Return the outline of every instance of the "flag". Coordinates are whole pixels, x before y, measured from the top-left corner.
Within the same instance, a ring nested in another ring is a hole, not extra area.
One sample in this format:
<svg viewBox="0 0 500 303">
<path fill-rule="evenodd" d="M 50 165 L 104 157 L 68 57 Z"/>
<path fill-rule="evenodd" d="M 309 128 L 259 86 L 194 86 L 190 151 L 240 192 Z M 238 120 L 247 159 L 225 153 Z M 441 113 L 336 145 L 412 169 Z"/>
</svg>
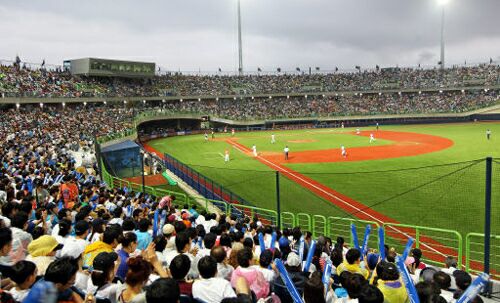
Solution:
<svg viewBox="0 0 500 303">
<path fill-rule="evenodd" d="M 300 72 L 300 68 L 298 67 L 296 67 L 296 71 Z"/>
<path fill-rule="evenodd" d="M 262 70 L 259 66 L 257 70 L 258 72 L 262 72 Z"/>
<path fill-rule="evenodd" d="M 335 72 L 337 72 L 339 70 L 338 67 L 335 67 Z"/>
<path fill-rule="evenodd" d="M 44 67 L 45 65 L 45 59 L 43 59 L 41 66 Z"/>
<path fill-rule="evenodd" d="M 320 67 L 315 67 L 316 71 L 320 71 Z"/>
<path fill-rule="evenodd" d="M 280 71 L 281 73 L 281 68 L 279 66 L 277 69 L 278 74 Z"/>
<path fill-rule="evenodd" d="M 18 64 L 22 63 L 21 62 L 21 60 L 19 56 L 17 54 L 16 57 L 15 62 Z"/>
<path fill-rule="evenodd" d="M 219 66 L 218 71 L 221 72 L 222 72 L 221 68 Z"/>
</svg>

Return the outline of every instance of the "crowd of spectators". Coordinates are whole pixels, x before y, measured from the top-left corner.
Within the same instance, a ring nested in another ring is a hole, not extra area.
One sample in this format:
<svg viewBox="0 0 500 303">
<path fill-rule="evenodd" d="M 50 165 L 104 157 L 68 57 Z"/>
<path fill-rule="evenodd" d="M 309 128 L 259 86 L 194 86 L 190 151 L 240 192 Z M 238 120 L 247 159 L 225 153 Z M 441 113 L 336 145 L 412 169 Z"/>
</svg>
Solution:
<svg viewBox="0 0 500 303">
<path fill-rule="evenodd" d="M 395 262 L 397 254 L 395 248 L 385 247 L 385 260 L 374 249 L 362 257 L 359 249 L 350 247 L 339 237 L 334 241 L 327 237 L 312 238 L 311 233 L 297 227 L 281 230 L 263 218 L 232 214 L 210 213 L 193 205 L 176 205 L 173 196 L 156 197 L 122 188 L 111 189 L 99 179 L 93 145 L 96 137 L 130 129 L 136 109 L 120 102 L 106 105 L 39 104 L 0 110 L 0 302 L 104 302 L 108 303 L 205 302 L 292 302 L 291 294 L 275 263 L 283 262 L 287 273 L 304 302 L 371 303 L 408 303 L 408 296 Z M 0 66 L 0 92 L 5 96 L 45 97 L 144 96 L 163 94 L 198 95 L 202 94 L 215 95 L 246 93 L 294 92 L 308 90 L 368 90 L 373 89 L 437 87 L 498 84 L 499 66 L 484 65 L 479 67 L 448 69 L 444 71 L 393 69 L 347 74 L 226 77 L 165 76 L 139 80 L 80 78 L 63 71 L 31 70 L 17 66 Z M 331 96 L 264 98 L 229 98 L 159 102 L 155 105 L 143 104 L 141 109 L 156 108 L 163 111 L 200 113 L 241 120 L 261 118 L 300 117 L 386 113 L 405 113 L 460 112 L 493 104 L 498 101 L 498 89 L 463 91 L 343 94 Z M 471 283 L 471 276 L 459 268 L 452 256 L 446 259 L 447 269 L 428 267 L 422 260 L 422 251 L 415 248 L 405 262 L 411 274 L 421 301 L 435 303 L 454 302 Z M 312 264 L 309 269 L 302 268 L 309 249 L 313 252 Z M 323 277 L 325 266 L 331 262 L 334 269 L 330 277 Z M 155 212 L 163 218 L 158 226 L 154 220 Z M 303 238 L 305 250 L 302 259 L 299 247 Z M 261 246 L 258 234 L 263 234 L 265 248 Z"/>
<path fill-rule="evenodd" d="M 298 227 L 279 229 L 263 218 L 232 214 L 211 213 L 194 205 L 180 205 L 172 196 L 156 197 L 122 188 L 111 189 L 99 180 L 95 160 L 86 166 L 77 162 L 76 153 L 91 149 L 95 135 L 102 135 L 127 129 L 132 112 L 122 108 L 65 107 L 45 105 L 3 111 L 0 120 L 0 244 L 1 302 L 97 302 L 101 303 L 238 302 L 292 302 L 292 295 L 276 264 L 281 261 L 299 295 L 305 303 L 327 302 L 348 303 L 406 303 L 408 297 L 402 278 L 394 262 L 398 254 L 394 248 L 385 247 L 386 258 L 382 259 L 379 252 L 371 250 L 363 256 L 358 248 L 349 247 L 340 236 L 334 240 L 323 236 L 313 239 L 311 233 Z M 447 268 L 441 269 L 426 265 L 422 259 L 422 250 L 414 249 L 405 261 L 413 279 L 421 302 L 442 303 L 455 301 L 471 283 L 471 275 L 457 267 L 457 260 L 452 257 L 446 259 Z M 302 267 L 310 249 L 312 253 L 310 269 Z M 324 267 L 332 263 L 332 275 L 323 279 Z M 300 244 L 303 239 L 304 253 L 300 254 Z M 154 220 L 156 210 L 162 219 Z M 263 234 L 263 243 L 258 237 Z"/>
<path fill-rule="evenodd" d="M 366 94 L 355 94 L 332 96 L 314 96 L 259 98 L 252 99 L 248 98 L 200 100 L 173 100 L 162 104 L 161 109 L 168 112 L 193 113 L 203 114 L 237 120 L 315 117 L 365 115 L 386 114 L 444 113 L 463 112 L 492 105 L 498 102 L 500 94 L 500 90 L 479 90 L 462 92 L 458 91 L 400 93 Z"/>
<path fill-rule="evenodd" d="M 332 73 L 259 75 L 235 76 L 214 75 L 210 76 L 197 76 L 177 74 L 161 75 L 146 79 L 138 79 L 72 76 L 68 71 L 48 71 L 44 69 L 31 69 L 18 65 L 0 66 L 0 95 L 6 97 L 135 97 L 191 96 L 206 95 L 212 96 L 284 93 L 362 91 L 377 91 L 407 89 L 431 89 L 473 87 L 490 87 L 500 85 L 500 66 L 493 64 L 483 64 L 478 66 L 462 67 L 453 67 L 442 70 L 438 69 L 390 68 L 345 73 L 341 72 Z"/>
</svg>

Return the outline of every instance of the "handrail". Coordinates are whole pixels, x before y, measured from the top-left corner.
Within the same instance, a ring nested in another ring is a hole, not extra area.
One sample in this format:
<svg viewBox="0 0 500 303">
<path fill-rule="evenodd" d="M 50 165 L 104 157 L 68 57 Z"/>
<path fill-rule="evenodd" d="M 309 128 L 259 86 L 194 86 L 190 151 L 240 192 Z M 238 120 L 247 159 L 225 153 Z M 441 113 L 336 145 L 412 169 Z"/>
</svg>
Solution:
<svg viewBox="0 0 500 303">
<path fill-rule="evenodd" d="M 485 235 L 480 233 L 468 233 L 465 238 L 465 270 L 468 272 L 473 272 L 477 273 L 480 272 L 471 268 L 471 261 L 475 261 L 471 255 L 473 253 L 479 254 L 484 257 L 484 251 L 473 251 L 472 244 L 481 245 L 479 246 L 484 246 L 483 242 L 473 242 L 470 238 L 477 237 L 484 239 Z M 489 274 L 497 278 L 500 278 L 500 275 L 497 268 L 497 271 L 493 271 Z M 500 240 L 500 235 L 495 235 L 491 234 L 490 239 Z M 500 267 L 500 264 L 494 264 L 496 265 Z M 497 249 L 500 245 L 496 245 Z"/>
<path fill-rule="evenodd" d="M 408 233 L 403 230 L 406 229 L 415 229 L 415 244 L 416 248 L 420 248 L 421 244 L 421 235 L 422 231 L 441 232 L 456 235 L 458 244 L 457 253 L 457 262 L 459 269 L 462 265 L 463 247 L 463 240 L 462 236 L 458 231 L 438 228 L 419 226 L 406 224 L 396 223 L 384 223 L 383 225 L 384 229 L 384 233 L 387 233 L 388 229 L 392 230 L 396 230 L 396 232 L 402 236 L 406 236 L 404 235 Z M 440 264 L 444 264 L 444 262 L 435 262 Z M 398 227 L 403 229 L 396 229 L 393 227 Z M 446 248 L 446 246 L 442 244 L 439 245 Z M 438 251 L 437 254 L 444 254 Z M 430 238 L 432 236 L 427 236 Z"/>
</svg>

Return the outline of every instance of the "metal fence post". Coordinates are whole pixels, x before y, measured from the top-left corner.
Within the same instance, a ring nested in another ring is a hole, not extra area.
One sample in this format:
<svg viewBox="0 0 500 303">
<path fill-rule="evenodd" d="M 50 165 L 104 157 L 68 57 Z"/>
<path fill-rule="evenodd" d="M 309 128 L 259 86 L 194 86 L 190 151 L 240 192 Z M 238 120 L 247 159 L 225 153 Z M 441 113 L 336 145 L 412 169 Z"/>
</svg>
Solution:
<svg viewBox="0 0 500 303">
<path fill-rule="evenodd" d="M 277 171 L 275 172 L 276 178 L 276 200 L 277 218 L 277 225 L 279 229 L 281 225 L 281 220 L 280 213 L 281 215 L 280 202 L 280 194 L 279 175 L 279 171 Z"/>
<path fill-rule="evenodd" d="M 486 173 L 485 196 L 485 220 L 484 235 L 485 235 L 484 242 L 484 272 L 488 274 L 490 273 L 490 248 L 491 226 L 491 195 L 492 173 L 492 157 L 486 157 Z"/>
</svg>

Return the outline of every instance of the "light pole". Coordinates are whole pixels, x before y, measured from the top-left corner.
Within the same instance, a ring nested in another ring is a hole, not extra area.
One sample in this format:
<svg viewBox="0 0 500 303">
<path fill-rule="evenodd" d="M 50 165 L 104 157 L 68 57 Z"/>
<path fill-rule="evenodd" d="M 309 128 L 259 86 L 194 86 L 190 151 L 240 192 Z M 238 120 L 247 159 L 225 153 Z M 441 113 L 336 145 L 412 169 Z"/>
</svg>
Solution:
<svg viewBox="0 0 500 303">
<path fill-rule="evenodd" d="M 445 48 L 444 33 L 445 13 L 445 7 L 449 0 L 438 0 L 438 4 L 440 5 L 442 9 L 441 22 L 441 32 L 440 51 L 440 68 L 443 69 L 445 68 Z"/>
<path fill-rule="evenodd" d="M 241 77 L 243 74 L 243 65 L 242 48 L 242 44 L 241 25 L 241 15 L 240 4 L 240 0 L 237 0 L 237 5 L 238 25 L 238 46 L 239 64 L 238 73 Z"/>
<path fill-rule="evenodd" d="M 141 163 L 141 167 L 142 185 L 142 193 L 145 194 L 145 182 L 144 165 L 144 158 L 145 154 L 143 150 L 141 148 L 140 153 Z"/>
</svg>

